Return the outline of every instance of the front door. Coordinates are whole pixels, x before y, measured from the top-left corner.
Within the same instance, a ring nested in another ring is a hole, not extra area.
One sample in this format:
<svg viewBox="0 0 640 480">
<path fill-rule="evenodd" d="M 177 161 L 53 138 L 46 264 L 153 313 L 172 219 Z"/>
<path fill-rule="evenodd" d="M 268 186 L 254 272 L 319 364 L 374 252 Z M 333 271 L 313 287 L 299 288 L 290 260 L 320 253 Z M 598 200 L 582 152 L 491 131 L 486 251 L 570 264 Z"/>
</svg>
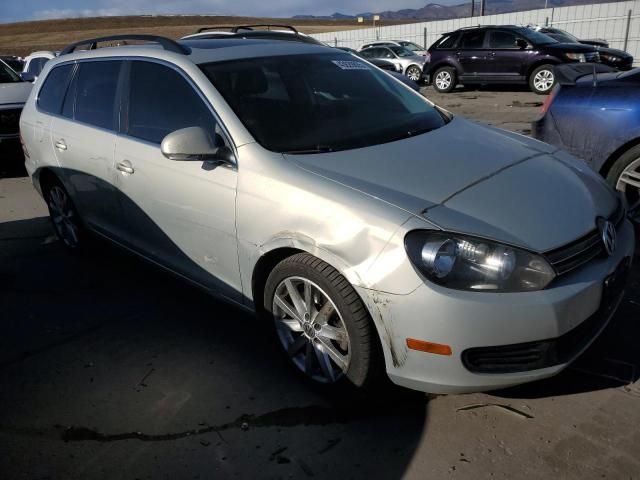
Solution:
<svg viewBox="0 0 640 480">
<path fill-rule="evenodd" d="M 115 155 L 117 181 L 121 194 L 121 205 L 128 232 L 127 244 L 145 256 L 215 292 L 237 301 L 241 301 L 241 291 L 235 223 L 235 207 L 237 172 L 236 167 L 220 166 L 213 167 L 200 161 L 172 161 L 162 155 L 160 147 L 162 140 L 167 134 L 186 127 L 199 126 L 210 132 L 215 141 L 230 143 L 223 133 L 210 107 L 184 74 L 167 65 L 150 61 L 134 60 L 129 63 L 129 88 L 125 98 L 124 131 L 117 141 Z"/>
<path fill-rule="evenodd" d="M 488 43 L 489 49 L 488 56 L 489 74 L 499 80 L 507 81 L 512 80 L 514 81 L 523 79 L 523 68 L 525 63 L 525 59 L 528 54 L 526 50 L 520 47 L 517 43 L 518 39 L 525 40 L 517 36 L 514 32 L 502 30 L 492 30 L 489 35 Z"/>
</svg>

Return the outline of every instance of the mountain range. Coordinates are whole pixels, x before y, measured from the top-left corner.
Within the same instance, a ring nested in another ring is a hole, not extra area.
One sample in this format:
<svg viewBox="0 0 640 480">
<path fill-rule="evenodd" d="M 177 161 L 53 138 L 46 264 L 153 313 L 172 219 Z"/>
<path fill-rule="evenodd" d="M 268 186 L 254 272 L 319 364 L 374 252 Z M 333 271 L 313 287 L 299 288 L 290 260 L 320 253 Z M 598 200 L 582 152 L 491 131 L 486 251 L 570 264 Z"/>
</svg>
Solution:
<svg viewBox="0 0 640 480">
<path fill-rule="evenodd" d="M 448 6 L 435 3 L 430 3 L 421 8 L 415 9 L 403 9 L 394 11 L 370 12 L 359 13 L 354 15 L 345 14 L 337 12 L 329 16 L 296 15 L 292 18 L 307 19 L 325 19 L 344 20 L 362 17 L 369 19 L 374 15 L 379 15 L 384 20 L 440 20 L 471 16 L 471 1 L 461 4 Z M 486 0 L 485 9 L 485 15 L 489 15 L 544 8 L 545 0 Z M 598 3 L 604 3 L 612 0 L 546 0 L 548 8 Z M 475 0 L 475 15 L 480 15 L 480 0 Z"/>
</svg>

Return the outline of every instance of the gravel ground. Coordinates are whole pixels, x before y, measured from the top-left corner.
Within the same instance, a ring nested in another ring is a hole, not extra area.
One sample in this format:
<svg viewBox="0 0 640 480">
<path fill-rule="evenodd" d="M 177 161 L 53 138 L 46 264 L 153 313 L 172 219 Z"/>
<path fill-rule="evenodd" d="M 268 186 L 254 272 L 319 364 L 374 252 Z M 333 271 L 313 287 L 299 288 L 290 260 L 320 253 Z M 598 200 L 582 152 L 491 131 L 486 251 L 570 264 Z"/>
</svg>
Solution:
<svg viewBox="0 0 640 480">
<path fill-rule="evenodd" d="M 100 241 L 89 254 L 69 255 L 52 235 L 45 209 L 14 157 L 4 154 L 0 171 L 0 426 L 0 479 L 272 478 L 567 478 L 640 478 L 640 383 L 640 351 L 636 343 L 640 335 L 640 277 L 637 268 L 615 321 L 579 361 L 556 378 L 514 389 L 483 394 L 432 397 L 394 389 L 376 398 L 326 394 L 303 383 L 279 355 L 266 326 Z M 525 134 L 543 99 L 530 93 L 463 90 L 440 96 L 427 87 L 425 95 L 453 112 Z"/>
</svg>

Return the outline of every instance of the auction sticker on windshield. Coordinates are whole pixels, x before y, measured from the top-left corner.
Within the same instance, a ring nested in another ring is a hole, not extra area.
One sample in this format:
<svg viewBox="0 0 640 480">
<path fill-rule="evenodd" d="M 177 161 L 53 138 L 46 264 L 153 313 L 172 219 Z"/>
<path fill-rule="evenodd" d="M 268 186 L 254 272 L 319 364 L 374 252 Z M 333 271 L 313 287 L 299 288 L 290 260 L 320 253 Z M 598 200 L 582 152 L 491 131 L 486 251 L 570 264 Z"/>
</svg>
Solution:
<svg viewBox="0 0 640 480">
<path fill-rule="evenodd" d="M 356 61 L 338 60 L 334 60 L 331 62 L 339 67 L 344 70 L 369 70 L 369 68 L 366 64 Z"/>
</svg>

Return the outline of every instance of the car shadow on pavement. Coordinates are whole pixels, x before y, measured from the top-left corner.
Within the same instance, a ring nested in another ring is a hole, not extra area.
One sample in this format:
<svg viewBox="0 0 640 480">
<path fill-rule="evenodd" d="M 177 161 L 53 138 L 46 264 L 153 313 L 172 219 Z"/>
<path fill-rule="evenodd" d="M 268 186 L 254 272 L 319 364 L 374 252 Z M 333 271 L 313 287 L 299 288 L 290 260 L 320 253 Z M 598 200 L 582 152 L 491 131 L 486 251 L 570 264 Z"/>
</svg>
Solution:
<svg viewBox="0 0 640 480">
<path fill-rule="evenodd" d="M 53 237 L 47 218 L 0 223 L 0 393 L 0 477 L 51 478 L 204 478 L 237 476 L 241 478 L 402 478 L 426 429 L 428 402 L 423 394 L 390 388 L 373 395 L 354 395 L 347 392 L 325 393 L 304 383 L 280 353 L 268 326 L 239 309 L 225 304 L 104 242 L 96 242 L 90 252 L 78 255 L 68 253 Z"/>
<path fill-rule="evenodd" d="M 28 176 L 24 165 L 24 159 L 19 142 L 11 142 L 6 144 L 0 144 L 0 178 L 18 178 Z"/>
</svg>

